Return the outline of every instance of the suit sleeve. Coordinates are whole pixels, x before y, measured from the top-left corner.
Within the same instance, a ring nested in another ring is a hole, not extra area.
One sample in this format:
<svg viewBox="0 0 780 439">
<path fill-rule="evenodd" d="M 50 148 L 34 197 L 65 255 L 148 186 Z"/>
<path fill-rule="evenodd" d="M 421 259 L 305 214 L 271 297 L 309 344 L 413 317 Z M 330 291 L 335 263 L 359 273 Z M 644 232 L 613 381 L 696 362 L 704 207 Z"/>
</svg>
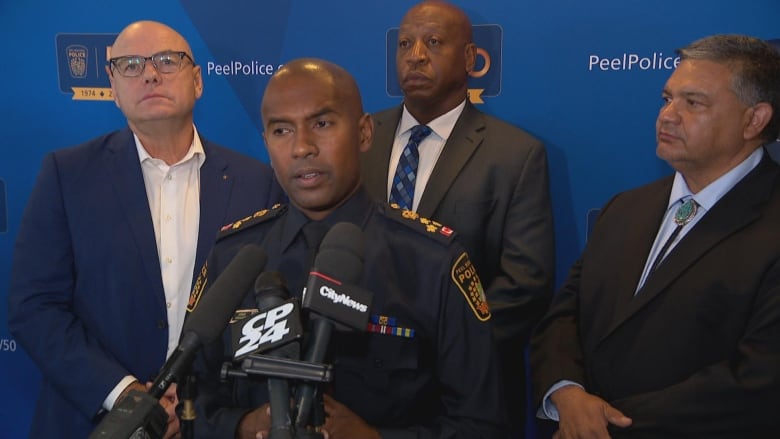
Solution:
<svg viewBox="0 0 780 439">
<path fill-rule="evenodd" d="M 584 365 L 584 354 L 581 343 L 578 318 L 580 311 L 579 295 L 581 274 L 588 250 L 587 245 L 581 256 L 571 267 L 566 280 L 560 289 L 554 296 L 551 306 L 535 330 L 530 342 L 530 362 L 533 406 L 535 411 L 540 407 L 544 396 L 553 385 L 563 380 L 572 381 L 583 385 L 587 383 Z M 617 197 L 611 199 L 601 210 L 596 227 Z"/>
<path fill-rule="evenodd" d="M 23 215 L 14 253 L 9 294 L 9 330 L 41 370 L 44 377 L 49 381 L 87 417 L 92 418 L 101 408 L 102 402 L 113 388 L 128 372 L 100 343 L 73 310 L 78 307 L 74 297 L 77 272 L 57 162 L 55 154 L 50 154 L 44 159 L 40 173 Z"/>
<path fill-rule="evenodd" d="M 583 353 L 579 340 L 577 316 L 578 312 L 578 301 L 579 277 L 582 260 L 578 260 L 572 267 L 566 282 L 554 298 L 550 309 L 538 326 L 531 340 L 530 347 L 530 363 L 533 401 L 535 410 L 541 406 L 543 397 L 552 385 L 562 380 L 567 380 L 585 384 Z"/>
<path fill-rule="evenodd" d="M 230 330 L 229 324 L 222 336 L 204 346 L 197 354 L 193 364 L 193 372 L 197 379 L 197 387 L 195 429 L 198 433 L 198 437 L 207 438 L 212 437 L 217 438 L 234 437 L 242 417 L 268 400 L 265 393 L 267 387 L 263 381 L 237 378 L 225 380 L 221 379 L 221 370 L 224 362 L 230 359 L 228 352 L 230 345 Z M 220 257 L 219 248 L 214 248 L 195 283 L 196 287 L 191 295 L 188 316 L 202 299 L 202 295 L 210 294 L 210 287 L 229 261 L 234 253 L 230 253 L 227 257 Z M 241 307 L 250 307 L 245 300 Z M 253 397 L 247 395 L 263 395 Z"/>
<path fill-rule="evenodd" d="M 519 178 L 516 182 L 504 223 L 499 269 L 498 274 L 486 288 L 486 293 L 491 306 L 496 335 L 499 343 L 510 342 L 514 345 L 519 340 L 526 343 L 533 328 L 546 311 L 552 296 L 554 273 L 554 236 L 552 210 L 549 192 L 549 180 L 546 153 L 541 143 L 536 142 L 529 151 Z"/>
<path fill-rule="evenodd" d="M 762 282 L 745 325 L 744 333 L 730 358 L 703 368 L 679 383 L 660 390 L 637 395 L 614 401 L 613 405 L 634 419 L 633 426 L 624 433 L 628 436 L 640 433 L 652 433 L 663 436 L 686 437 L 697 435 L 716 437 L 720 434 L 729 434 L 733 437 L 761 437 L 769 431 L 776 431 L 777 421 L 777 408 L 780 403 L 780 261 L 776 261 Z M 658 361 L 674 361 L 674 359 L 661 359 Z"/>
</svg>

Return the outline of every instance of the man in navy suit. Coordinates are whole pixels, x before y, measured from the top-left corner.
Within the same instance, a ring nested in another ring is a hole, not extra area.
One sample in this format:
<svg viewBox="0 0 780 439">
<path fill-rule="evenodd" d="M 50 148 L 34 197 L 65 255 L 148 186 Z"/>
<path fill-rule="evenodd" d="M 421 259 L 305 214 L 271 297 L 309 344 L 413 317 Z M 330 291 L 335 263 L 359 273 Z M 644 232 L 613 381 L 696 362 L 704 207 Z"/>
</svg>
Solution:
<svg viewBox="0 0 780 439">
<path fill-rule="evenodd" d="M 282 200 L 282 193 L 268 165 L 205 140 L 193 125 L 193 108 L 203 89 L 201 72 L 185 39 L 169 26 L 146 21 L 131 24 L 116 37 L 108 69 L 114 101 L 126 117 L 129 127 L 97 138 L 79 146 L 47 154 L 23 216 L 15 250 L 9 295 L 9 329 L 42 371 L 43 380 L 30 437 L 86 438 L 104 413 L 112 408 L 130 389 L 144 390 L 178 343 L 195 269 L 202 266 L 221 225 Z M 178 422 L 173 412 L 176 402 L 173 386 L 160 402 L 169 414 L 167 438 L 178 433 Z"/>
<path fill-rule="evenodd" d="M 780 55 L 764 41 L 740 35 L 718 35 L 701 39 L 678 51 L 681 61 L 662 91 L 663 102 L 656 121 L 657 155 L 675 169 L 675 174 L 614 197 L 602 210 L 584 250 L 532 339 L 531 360 L 535 398 L 540 416 L 559 420 L 558 439 L 593 438 L 702 438 L 743 439 L 776 438 L 780 429 L 777 407 L 780 402 L 780 167 L 770 159 L 763 146 L 777 138 L 780 130 Z"/>
<path fill-rule="evenodd" d="M 394 202 L 392 188 L 397 167 L 414 126 L 426 125 L 432 132 L 419 143 L 419 162 L 411 203 L 402 206 L 441 223 L 457 231 L 483 282 L 492 315 L 507 406 L 510 414 L 512 438 L 524 437 L 525 403 L 525 348 L 532 329 L 545 312 L 553 293 L 554 265 L 553 217 L 550 198 L 546 152 L 542 142 L 521 129 L 478 110 L 467 98 L 469 73 L 474 69 L 477 48 L 472 41 L 472 27 L 468 17 L 460 8 L 449 3 L 426 1 L 413 6 L 405 15 L 400 25 L 396 57 L 396 67 L 403 95 L 403 104 L 374 114 L 375 134 L 371 149 L 362 156 L 363 179 L 369 192 L 380 200 Z"/>
</svg>

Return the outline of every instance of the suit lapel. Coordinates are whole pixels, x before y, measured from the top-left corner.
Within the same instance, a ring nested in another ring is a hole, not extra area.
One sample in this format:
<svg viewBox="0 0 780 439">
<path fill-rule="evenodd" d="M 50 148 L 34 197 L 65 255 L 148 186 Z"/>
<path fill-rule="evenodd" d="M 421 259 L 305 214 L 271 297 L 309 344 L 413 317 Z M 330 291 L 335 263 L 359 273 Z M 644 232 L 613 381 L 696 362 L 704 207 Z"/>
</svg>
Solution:
<svg viewBox="0 0 780 439">
<path fill-rule="evenodd" d="M 217 233 L 221 226 L 236 218 L 225 218 L 233 184 L 233 178 L 228 172 L 228 164 L 211 143 L 201 137 L 201 142 L 203 146 L 206 159 L 200 169 L 200 208 L 199 229 L 196 256 L 195 269 L 196 274 L 205 261 L 216 238 Z"/>
<path fill-rule="evenodd" d="M 671 284 L 685 274 L 686 270 L 724 239 L 737 232 L 760 217 L 762 208 L 771 194 L 777 172 L 772 166 L 769 159 L 766 155 L 761 163 L 719 201 L 713 207 L 682 239 L 669 254 L 653 275 L 649 276 L 643 288 L 622 309 L 618 309 L 616 318 L 605 337 L 615 330 L 659 295 L 667 293 Z M 672 294 L 686 294 L 681 290 L 675 290 Z"/>
<path fill-rule="evenodd" d="M 485 124 L 481 114 L 473 105 L 467 102 L 465 107 L 454 127 L 430 176 L 417 210 L 422 217 L 432 217 L 449 189 L 459 174 L 481 143 L 484 137 Z"/>
<path fill-rule="evenodd" d="M 117 194 L 115 201 L 124 212 L 133 237 L 137 245 L 146 273 L 156 293 L 155 297 L 163 307 L 165 299 L 154 230 L 144 183 L 140 162 L 132 133 L 128 128 L 117 134 L 117 141 L 111 143 L 106 146 L 107 153 L 105 162 L 109 179 Z"/>
<path fill-rule="evenodd" d="M 651 187 L 648 195 L 642 196 L 641 207 L 635 212 L 627 212 L 628 217 L 634 218 L 636 216 L 647 219 L 647 221 L 626 221 L 622 226 L 628 230 L 620 236 L 625 236 L 625 242 L 620 243 L 630 250 L 621 254 L 620 269 L 616 270 L 616 285 L 613 289 L 619 293 L 616 298 L 615 317 L 614 325 L 622 321 L 635 301 L 634 293 L 641 277 L 647 257 L 650 252 L 658 230 L 665 214 L 673 180 L 672 178 L 667 178 L 662 182 L 660 187 Z"/>
<path fill-rule="evenodd" d="M 396 130 L 402 114 L 403 106 L 395 108 L 374 114 L 375 130 L 371 148 L 363 156 L 362 176 L 364 184 L 372 197 L 387 202 L 388 198 L 387 186 L 389 171 L 389 163 Z"/>
</svg>

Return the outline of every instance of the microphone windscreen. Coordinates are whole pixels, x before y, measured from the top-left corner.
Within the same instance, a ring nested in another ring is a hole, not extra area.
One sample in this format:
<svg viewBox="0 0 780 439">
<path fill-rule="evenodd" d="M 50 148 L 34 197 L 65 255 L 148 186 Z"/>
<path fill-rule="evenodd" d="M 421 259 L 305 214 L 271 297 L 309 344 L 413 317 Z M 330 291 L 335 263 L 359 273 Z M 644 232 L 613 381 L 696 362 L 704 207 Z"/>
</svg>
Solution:
<svg viewBox="0 0 780 439">
<path fill-rule="evenodd" d="M 211 342 L 221 335 L 233 313 L 237 309 L 245 295 L 251 288 L 255 280 L 266 265 L 267 257 L 263 249 L 259 245 L 250 244 L 242 247 L 220 275 L 192 313 L 186 319 L 182 333 L 191 331 L 198 335 L 200 341 L 205 344 Z"/>
<path fill-rule="evenodd" d="M 331 276 L 344 283 L 357 283 L 360 279 L 362 274 L 365 245 L 362 230 L 352 223 L 340 222 L 331 227 L 323 239 L 313 265 L 319 272 Z"/>
<path fill-rule="evenodd" d="M 274 271 L 263 271 L 257 278 L 254 285 L 254 292 L 258 301 L 266 301 L 266 298 L 273 296 L 280 298 L 282 300 L 289 298 L 289 293 L 287 289 L 287 284 L 281 273 Z M 258 304 L 258 308 L 261 309 L 265 307 Z"/>
</svg>

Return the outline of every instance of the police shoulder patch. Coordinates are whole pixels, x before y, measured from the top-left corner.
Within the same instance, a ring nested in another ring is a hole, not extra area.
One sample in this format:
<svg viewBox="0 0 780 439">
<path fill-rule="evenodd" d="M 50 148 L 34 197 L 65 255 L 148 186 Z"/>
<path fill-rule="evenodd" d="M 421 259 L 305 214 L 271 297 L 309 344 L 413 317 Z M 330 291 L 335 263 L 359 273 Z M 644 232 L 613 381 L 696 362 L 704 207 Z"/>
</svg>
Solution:
<svg viewBox="0 0 780 439">
<path fill-rule="evenodd" d="M 202 267 L 198 276 L 196 280 L 192 291 L 189 297 L 188 305 L 186 309 L 188 313 L 193 311 L 197 306 L 202 295 L 208 280 L 207 274 L 208 272 L 208 261 L 206 261 Z"/>
<path fill-rule="evenodd" d="M 387 217 L 405 225 L 406 226 L 421 233 L 444 242 L 449 243 L 455 237 L 455 231 L 444 225 L 438 222 L 421 216 L 416 212 L 409 210 L 400 208 L 396 203 L 385 205 L 385 212 Z"/>
<path fill-rule="evenodd" d="M 221 228 L 217 236 L 217 241 L 238 231 L 269 220 L 275 218 L 285 211 L 287 206 L 285 205 L 277 204 L 269 209 L 265 209 L 258 211 L 253 214 L 226 225 Z"/>
<path fill-rule="evenodd" d="M 452 267 L 451 274 L 452 279 L 466 299 L 467 302 L 477 318 L 481 321 L 486 321 L 490 319 L 491 315 L 484 291 L 475 268 L 465 251 L 455 262 Z"/>
</svg>

